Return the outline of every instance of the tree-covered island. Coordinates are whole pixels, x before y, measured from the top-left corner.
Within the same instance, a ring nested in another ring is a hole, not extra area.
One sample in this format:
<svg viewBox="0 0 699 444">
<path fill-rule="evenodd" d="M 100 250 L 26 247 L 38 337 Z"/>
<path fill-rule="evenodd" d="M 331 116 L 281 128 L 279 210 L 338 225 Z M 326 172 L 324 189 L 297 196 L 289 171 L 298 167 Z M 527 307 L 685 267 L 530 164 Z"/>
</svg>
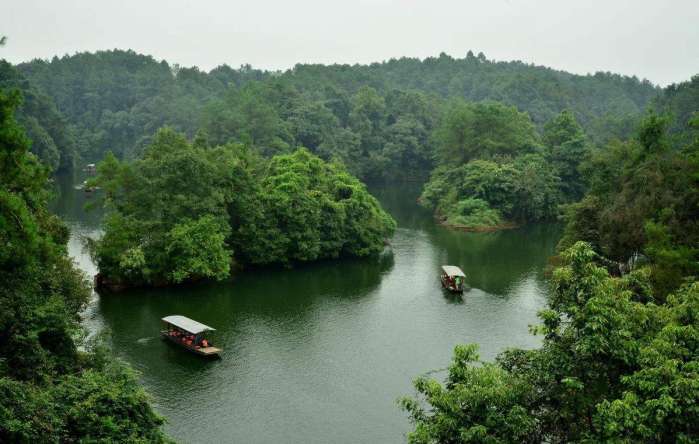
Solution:
<svg viewBox="0 0 699 444">
<path fill-rule="evenodd" d="M 279 264 L 288 264 L 346 257 L 364 257 L 380 253 L 395 227 L 395 222 L 367 191 L 365 186 L 338 164 L 325 162 L 305 149 L 264 159 L 240 143 L 209 147 L 201 137 L 189 143 L 184 135 L 166 128 L 157 132 L 141 159 L 131 162 L 121 162 L 110 153 L 98 166 L 98 174 L 93 183 L 102 189 L 108 213 L 104 223 L 104 236 L 96 242 L 95 251 L 100 271 L 98 283 L 113 289 L 137 285 L 166 285 L 208 279 L 225 279 L 234 267 Z"/>
</svg>

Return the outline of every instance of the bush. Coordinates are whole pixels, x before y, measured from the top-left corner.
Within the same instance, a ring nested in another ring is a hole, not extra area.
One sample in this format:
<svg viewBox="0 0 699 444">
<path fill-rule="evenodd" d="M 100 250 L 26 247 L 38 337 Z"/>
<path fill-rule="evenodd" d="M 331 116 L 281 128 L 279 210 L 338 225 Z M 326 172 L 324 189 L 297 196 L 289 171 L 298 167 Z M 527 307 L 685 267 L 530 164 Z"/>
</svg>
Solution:
<svg viewBox="0 0 699 444">
<path fill-rule="evenodd" d="M 458 202 L 453 210 L 449 215 L 447 219 L 447 224 L 458 226 L 477 229 L 478 228 L 492 227 L 500 225 L 502 221 L 499 211 L 490 208 L 487 202 L 481 199 L 473 198 L 467 198 Z"/>
</svg>

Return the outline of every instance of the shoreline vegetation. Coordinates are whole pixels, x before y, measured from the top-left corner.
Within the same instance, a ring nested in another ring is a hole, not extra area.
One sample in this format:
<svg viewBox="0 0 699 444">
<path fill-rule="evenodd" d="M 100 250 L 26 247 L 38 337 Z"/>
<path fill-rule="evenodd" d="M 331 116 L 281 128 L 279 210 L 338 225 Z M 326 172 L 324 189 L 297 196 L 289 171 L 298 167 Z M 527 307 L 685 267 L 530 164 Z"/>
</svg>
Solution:
<svg viewBox="0 0 699 444">
<path fill-rule="evenodd" d="M 49 170 L 35 155 L 29 152 L 30 140 L 13 116 L 21 103 L 20 92 L 0 90 L 0 229 L 0 338 L 0 442 L 140 442 L 169 443 L 161 428 L 166 420 L 154 411 L 150 399 L 138 382 L 138 374 L 126 364 L 113 356 L 100 338 L 88 341 L 81 323 L 81 314 L 90 297 L 90 284 L 66 252 L 69 235 L 68 227 L 47 209 Z"/>
<path fill-rule="evenodd" d="M 590 142 L 571 112 L 564 111 L 546 124 L 540 136 L 528 114 L 502 104 L 493 102 L 469 103 L 453 102 L 434 134 L 436 166 L 419 199 L 421 205 L 434 211 L 436 218 L 442 225 L 457 229 L 473 231 L 495 231 L 514 227 L 525 223 L 557 219 L 560 205 L 576 201 L 584 188 L 584 180 L 579 170 L 590 149 Z"/>
<path fill-rule="evenodd" d="M 533 334 L 542 335 L 542 347 L 533 350 L 507 349 L 490 362 L 480 360 L 477 344 L 456 345 L 444 382 L 426 374 L 413 380 L 417 396 L 405 396 L 399 403 L 415 425 L 407 437 L 410 444 L 442 442 L 648 442 L 696 442 L 699 437 L 699 412 L 695 404 L 699 396 L 699 207 L 699 112 L 694 112 L 684 123 L 649 112 L 640 125 L 635 137 L 593 150 L 580 166 L 588 182 L 582 199 L 565 207 L 565 233 L 558 246 L 558 254 L 551 262 L 549 273 L 550 295 L 546 308 L 538 312 L 542 323 L 531 328 Z M 680 132 L 670 131 L 680 125 Z"/>
<path fill-rule="evenodd" d="M 104 236 L 91 246 L 102 277 L 115 285 L 155 285 L 226 279 L 236 267 L 293 264 L 350 257 L 368 257 L 380 253 L 397 226 L 361 181 L 425 177 L 420 203 L 451 228 L 481 230 L 562 218 L 566 223 L 558 264 L 550 275 L 551 298 L 532 331 L 544 336 L 539 350 L 504 350 L 493 362 L 481 362 L 475 344 L 457 346 L 445 382 L 422 376 L 415 380 L 416 396 L 400 400 L 415 427 L 407 436 L 409 443 L 460 442 L 693 442 L 699 440 L 699 247 L 699 77 L 662 89 L 636 78 L 604 73 L 582 76 L 517 62 L 496 62 L 470 52 L 458 59 L 442 54 L 422 60 L 404 58 L 368 65 L 299 65 L 283 73 L 221 66 L 207 72 L 173 65 L 127 50 L 77 54 L 20 64 L 0 63 L 0 307 L 0 442 L 170 442 L 161 429 L 165 420 L 155 412 L 134 371 L 110 354 L 103 342 L 86 343 L 79 316 L 90 296 L 90 284 L 67 255 L 68 227 L 47 209 L 49 174 L 73 169 L 77 164 L 100 161 L 89 187 L 98 187 L 106 209 Z M 608 263 L 632 263 L 627 271 L 610 273 Z"/>
<path fill-rule="evenodd" d="M 446 221 L 440 221 L 438 218 L 437 221 L 441 226 L 451 229 L 459 231 L 478 233 L 487 233 L 500 231 L 514 229 L 521 227 L 522 225 L 511 222 L 488 226 L 479 226 L 467 225 L 451 224 Z"/>
<path fill-rule="evenodd" d="M 100 273 L 97 285 L 115 290 L 146 286 L 162 286 L 206 280 L 221 280 L 229 277 L 232 267 L 275 265 L 291 266 L 295 263 L 346 257 L 366 257 L 381 253 L 396 224 L 361 182 L 349 174 L 341 164 L 324 161 L 304 148 L 266 160 L 241 144 L 210 146 L 200 140 L 189 141 L 183 135 L 165 127 L 157 133 L 141 159 L 123 163 L 110 154 L 97 167 L 97 176 L 89 181 L 90 185 L 99 186 L 103 192 L 102 203 L 107 211 L 102 238 L 94 242 L 93 251 Z"/>
</svg>

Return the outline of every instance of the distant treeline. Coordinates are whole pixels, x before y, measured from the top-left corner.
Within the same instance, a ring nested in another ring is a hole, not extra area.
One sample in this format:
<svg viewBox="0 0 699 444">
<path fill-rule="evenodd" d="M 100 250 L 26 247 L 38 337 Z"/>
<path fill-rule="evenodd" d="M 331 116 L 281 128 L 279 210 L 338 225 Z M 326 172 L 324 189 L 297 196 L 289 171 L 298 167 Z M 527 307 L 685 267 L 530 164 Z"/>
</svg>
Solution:
<svg viewBox="0 0 699 444">
<path fill-rule="evenodd" d="M 199 130 L 215 144 L 242 142 L 253 146 L 263 154 L 287 153 L 302 145 L 326 160 L 334 157 L 343 160 L 357 176 L 365 180 L 423 178 L 432 170 L 434 147 L 432 133 L 455 98 L 470 102 L 499 101 L 527 113 L 538 130 L 562 111 L 569 110 L 593 142 L 604 142 L 614 137 L 626 138 L 637 124 L 643 111 L 662 91 L 647 81 L 606 73 L 583 76 L 517 62 L 496 62 L 470 52 L 460 60 L 443 54 L 423 60 L 404 58 L 366 65 L 298 65 L 285 72 L 266 72 L 245 65 L 236 70 L 224 65 L 207 72 L 182 67 L 129 51 L 114 50 L 79 54 L 21 64 L 14 68 L 6 64 L 0 68 L 0 85 L 23 84 L 22 89 L 49 103 L 41 109 L 54 109 L 58 112 L 47 115 L 27 101 L 19 116 L 23 123 L 35 119 L 34 127 L 26 124 L 34 142 L 33 150 L 54 168 L 69 168 L 78 158 L 84 161 L 100 160 L 108 150 L 123 158 L 138 158 L 158 128 L 167 125 L 193 138 Z"/>
</svg>

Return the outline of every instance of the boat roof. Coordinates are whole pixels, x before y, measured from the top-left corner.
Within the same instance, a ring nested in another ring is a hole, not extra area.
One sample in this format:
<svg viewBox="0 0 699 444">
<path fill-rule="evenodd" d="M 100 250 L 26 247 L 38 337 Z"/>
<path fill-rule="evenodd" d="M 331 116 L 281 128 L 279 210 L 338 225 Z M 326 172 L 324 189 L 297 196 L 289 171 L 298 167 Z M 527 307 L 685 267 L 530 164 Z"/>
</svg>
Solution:
<svg viewBox="0 0 699 444">
<path fill-rule="evenodd" d="M 464 273 L 459 267 L 450 265 L 444 265 L 443 267 L 442 265 L 442 270 L 449 276 L 456 276 L 465 277 Z"/>
<path fill-rule="evenodd" d="M 162 318 L 162 321 L 172 325 L 193 334 L 198 334 L 205 331 L 215 331 L 215 329 L 206 325 L 181 315 L 173 315 Z"/>
</svg>

